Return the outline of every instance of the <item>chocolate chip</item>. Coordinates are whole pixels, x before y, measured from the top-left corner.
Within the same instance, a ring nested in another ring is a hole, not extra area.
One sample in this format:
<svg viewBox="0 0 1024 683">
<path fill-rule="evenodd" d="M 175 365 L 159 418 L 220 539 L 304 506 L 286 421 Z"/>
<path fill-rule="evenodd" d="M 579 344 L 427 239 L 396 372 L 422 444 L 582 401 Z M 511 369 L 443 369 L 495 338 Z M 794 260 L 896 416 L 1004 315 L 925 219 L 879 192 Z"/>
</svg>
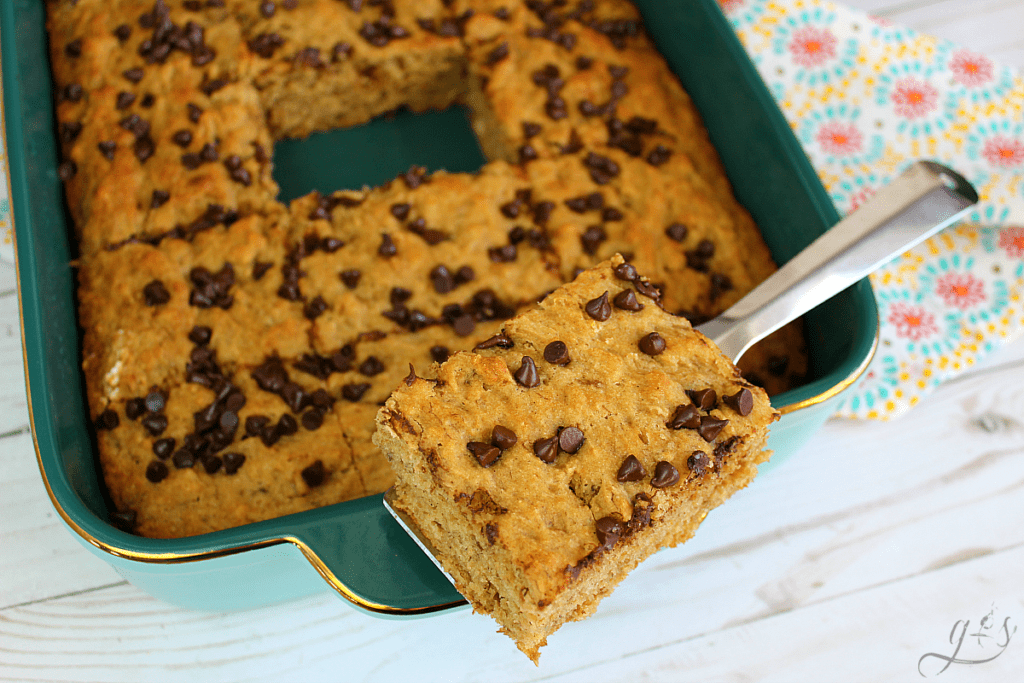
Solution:
<svg viewBox="0 0 1024 683">
<path fill-rule="evenodd" d="M 501 455 L 501 451 L 496 447 L 486 443 L 480 442 L 468 442 L 467 448 L 477 460 L 481 466 L 488 467 L 494 464 Z"/>
<path fill-rule="evenodd" d="M 638 278 L 638 274 L 636 269 L 632 264 L 626 263 L 622 263 L 614 267 L 613 271 L 616 277 L 621 280 L 632 282 Z"/>
<path fill-rule="evenodd" d="M 251 437 L 254 436 L 258 436 L 266 425 L 270 423 L 270 418 L 262 415 L 251 415 L 246 418 L 244 426 L 246 434 Z"/>
<path fill-rule="evenodd" d="M 644 353 L 651 356 L 659 355 L 664 352 L 667 346 L 665 341 L 658 332 L 654 332 L 642 337 L 638 343 L 640 350 Z"/>
<path fill-rule="evenodd" d="M 112 141 L 100 141 L 97 146 L 102 155 L 109 160 L 113 160 L 116 147 L 116 143 Z"/>
<path fill-rule="evenodd" d="M 624 528 L 621 521 L 611 516 L 607 516 L 599 519 L 595 523 L 595 530 L 598 541 L 603 549 L 608 549 L 614 547 L 624 532 Z"/>
<path fill-rule="evenodd" d="M 624 219 L 624 214 L 619 210 L 613 207 L 606 207 L 602 212 L 602 220 L 606 222 L 612 222 Z"/>
<path fill-rule="evenodd" d="M 154 190 L 152 194 L 150 207 L 154 209 L 163 205 L 170 199 L 170 193 L 164 190 Z"/>
<path fill-rule="evenodd" d="M 244 407 L 247 401 L 245 395 L 239 391 L 235 391 L 228 395 L 224 403 L 225 410 L 236 414 Z M 223 419 L 221 425 L 224 425 Z"/>
<path fill-rule="evenodd" d="M 658 287 L 639 278 L 633 282 L 635 287 L 640 294 L 657 302 L 661 300 L 661 293 Z"/>
<path fill-rule="evenodd" d="M 298 424 L 294 417 L 288 414 L 284 414 L 278 419 L 277 430 L 283 435 L 290 435 L 296 433 L 298 430 Z"/>
<path fill-rule="evenodd" d="M 342 41 L 335 44 L 331 50 L 331 54 L 332 62 L 337 63 L 351 55 L 353 47 L 350 43 Z"/>
<path fill-rule="evenodd" d="M 411 209 L 411 205 L 407 203 L 396 203 L 391 206 L 390 209 L 391 214 L 398 220 L 403 221 L 408 217 Z"/>
<path fill-rule="evenodd" d="M 132 398 L 127 401 L 125 405 L 125 415 L 131 420 L 136 420 L 146 412 L 145 400 L 142 398 Z"/>
<path fill-rule="evenodd" d="M 190 121 L 194 123 L 198 123 L 203 112 L 203 109 L 196 105 L 192 103 L 187 103 L 187 115 Z"/>
<path fill-rule="evenodd" d="M 688 234 L 688 229 L 686 225 L 679 223 L 673 223 L 666 228 L 665 233 L 669 238 L 677 242 L 683 242 L 686 238 Z"/>
<path fill-rule="evenodd" d="M 616 477 L 617 481 L 622 482 L 633 482 L 642 480 L 647 476 L 646 471 L 640 461 L 633 455 L 628 455 L 623 461 L 618 470 Z"/>
<path fill-rule="evenodd" d="M 709 457 L 702 451 L 695 451 L 688 457 L 687 464 L 689 470 L 699 477 L 703 475 L 710 465 Z"/>
<path fill-rule="evenodd" d="M 66 160 L 59 165 L 58 170 L 58 176 L 64 183 L 70 180 L 77 174 L 77 166 L 75 162 L 71 160 Z"/>
<path fill-rule="evenodd" d="M 322 426 L 324 419 L 323 414 L 318 408 L 311 408 L 311 409 L 302 414 L 301 421 L 303 427 L 308 430 L 313 431 L 318 429 Z"/>
<path fill-rule="evenodd" d="M 582 234 L 580 238 L 583 249 L 589 255 L 595 255 L 599 247 L 607 238 L 607 234 L 603 227 L 599 225 L 594 225 L 587 228 Z"/>
<path fill-rule="evenodd" d="M 314 320 L 324 313 L 328 309 L 328 305 L 321 295 L 317 295 L 316 297 L 305 304 L 303 311 L 304 317 L 310 320 Z"/>
<path fill-rule="evenodd" d="M 490 248 L 488 251 L 489 256 L 492 261 L 498 263 L 505 263 L 514 262 L 517 258 L 518 252 L 516 244 L 509 244 L 503 246 Z"/>
<path fill-rule="evenodd" d="M 676 467 L 671 463 L 667 461 L 660 461 L 656 464 L 654 475 L 651 481 L 651 485 L 656 488 L 666 488 L 679 482 L 680 475 Z"/>
<path fill-rule="evenodd" d="M 531 161 L 536 160 L 539 156 L 535 148 L 530 144 L 524 144 L 519 149 L 519 159 L 520 163 L 525 163 Z"/>
<path fill-rule="evenodd" d="M 142 418 L 141 423 L 152 437 L 160 436 L 164 432 L 168 425 L 168 419 L 165 415 L 156 413 L 151 413 Z"/>
<path fill-rule="evenodd" d="M 450 351 L 447 347 L 440 345 L 435 345 L 430 348 L 430 354 L 433 361 L 439 363 L 443 363 L 447 361 L 450 355 Z"/>
<path fill-rule="evenodd" d="M 342 271 L 338 276 L 348 289 L 353 289 L 358 285 L 361 275 L 361 271 L 354 269 Z"/>
<path fill-rule="evenodd" d="M 139 161 L 143 163 L 151 157 L 155 150 L 155 144 L 151 137 L 147 135 L 136 140 L 134 146 L 134 152 Z"/>
<path fill-rule="evenodd" d="M 328 236 L 323 238 L 320 243 L 320 248 L 327 253 L 333 253 L 339 250 L 345 244 L 342 240 L 335 237 Z"/>
<path fill-rule="evenodd" d="M 653 166 L 659 166 L 667 162 L 672 154 L 671 150 L 663 145 L 659 144 L 647 154 L 646 161 Z"/>
<path fill-rule="evenodd" d="M 558 437 L 550 437 L 536 440 L 533 444 L 533 450 L 535 454 L 542 461 L 549 464 L 556 460 L 558 452 Z"/>
<path fill-rule="evenodd" d="M 131 26 L 127 24 L 121 24 L 115 28 L 113 32 L 115 36 L 119 41 L 123 43 L 130 37 L 132 30 Z"/>
<path fill-rule="evenodd" d="M 578 56 L 575 62 L 576 68 L 580 70 L 586 70 L 590 68 L 593 63 L 593 59 L 589 57 L 585 56 Z"/>
<path fill-rule="evenodd" d="M 327 477 L 327 472 L 324 468 L 324 461 L 318 460 L 316 462 L 302 470 L 302 480 L 311 488 L 322 484 Z"/>
<path fill-rule="evenodd" d="M 753 408 L 753 394 L 745 387 L 739 390 L 736 394 L 723 396 L 723 402 L 732 408 L 743 417 L 748 416 L 751 412 Z"/>
<path fill-rule="evenodd" d="M 452 323 L 453 330 L 458 336 L 463 337 L 469 336 L 471 334 L 475 331 L 476 323 L 472 315 L 468 314 L 464 314 L 457 317 Z"/>
<path fill-rule="evenodd" d="M 358 370 L 360 373 L 366 376 L 374 376 L 381 373 L 385 370 L 385 366 L 381 360 L 374 356 L 370 356 L 359 365 Z"/>
<path fill-rule="evenodd" d="M 161 280 L 153 280 L 142 289 L 146 306 L 153 306 L 165 304 L 170 301 L 170 294 L 164 285 Z"/>
<path fill-rule="evenodd" d="M 152 391 L 146 395 L 144 401 L 146 409 L 151 412 L 160 412 L 164 409 L 166 402 L 164 395 L 158 391 Z"/>
<path fill-rule="evenodd" d="M 561 430 L 558 436 L 558 443 L 561 450 L 567 453 L 574 454 L 578 452 L 584 443 L 585 439 L 583 432 L 578 427 L 570 426 Z"/>
<path fill-rule="evenodd" d="M 492 431 L 492 435 L 491 444 L 502 451 L 508 450 L 517 443 L 517 435 L 511 429 L 497 424 Z"/>
<path fill-rule="evenodd" d="M 553 341 L 546 346 L 543 353 L 544 359 L 549 363 L 556 365 L 565 365 L 569 363 L 571 359 L 568 353 L 567 345 L 561 341 Z"/>
<path fill-rule="evenodd" d="M 95 424 L 96 428 L 100 430 L 111 430 L 115 428 L 119 425 L 119 418 L 117 413 L 112 409 L 109 408 L 100 413 L 96 419 Z"/>
<path fill-rule="evenodd" d="M 642 310 L 645 306 L 640 303 L 632 289 L 628 289 L 622 291 L 614 297 L 614 305 L 620 309 L 635 312 Z"/>
<path fill-rule="evenodd" d="M 213 455 L 207 454 L 200 457 L 200 460 L 207 474 L 211 475 L 219 471 L 222 465 L 222 460 L 220 457 Z"/>
<path fill-rule="evenodd" d="M 60 137 L 62 141 L 69 144 L 78 138 L 81 132 L 83 127 L 81 122 L 73 121 L 63 122 L 60 125 Z"/>
<path fill-rule="evenodd" d="M 117 109 L 126 109 L 132 105 L 135 101 L 136 97 L 134 93 L 126 91 L 122 91 L 117 94 L 115 105 Z"/>
<path fill-rule="evenodd" d="M 195 463 L 195 455 L 189 450 L 182 448 L 173 453 L 172 460 L 174 466 L 179 469 L 192 468 Z"/>
<path fill-rule="evenodd" d="M 389 234 L 385 233 L 382 233 L 382 239 L 377 251 L 378 255 L 385 258 L 389 258 L 397 254 L 397 248 Z"/>
<path fill-rule="evenodd" d="M 245 462 L 245 455 L 235 452 L 225 453 L 223 457 L 223 462 L 224 470 L 226 475 L 232 475 L 236 473 Z"/>
<path fill-rule="evenodd" d="M 694 405 L 705 411 L 712 410 L 717 403 L 717 394 L 714 389 L 708 388 L 699 390 L 686 390 L 687 396 L 693 401 Z"/>
<path fill-rule="evenodd" d="M 188 335 L 188 339 L 197 345 L 202 346 L 208 344 L 212 336 L 212 331 L 210 327 L 204 326 L 194 326 Z"/>
<path fill-rule="evenodd" d="M 78 102 L 82 98 L 84 91 L 81 85 L 77 83 L 73 83 L 66 86 L 63 91 L 63 97 L 67 100 L 73 102 Z"/>
<path fill-rule="evenodd" d="M 275 13 L 276 7 L 274 3 L 268 0 L 267 1 L 261 2 L 259 6 L 259 10 L 262 16 L 268 19 L 273 17 Z"/>
<path fill-rule="evenodd" d="M 667 424 L 669 428 L 677 430 L 682 428 L 697 429 L 700 425 L 700 416 L 697 407 L 691 404 L 678 406 Z"/>
<path fill-rule="evenodd" d="M 358 402 L 369 389 L 371 385 L 368 383 L 352 383 L 342 386 L 342 397 L 351 402 Z"/>
<path fill-rule="evenodd" d="M 620 171 L 619 165 L 610 158 L 590 152 L 583 160 L 584 165 L 588 168 L 591 177 L 594 182 L 600 185 L 609 183 L 613 178 L 619 175 Z"/>
<path fill-rule="evenodd" d="M 159 483 L 167 477 L 169 473 L 167 466 L 163 462 L 157 461 L 151 461 L 147 467 L 145 473 L 147 480 L 153 483 Z"/>
<path fill-rule="evenodd" d="M 585 307 L 586 313 L 593 319 L 600 322 L 607 321 L 611 315 L 611 307 L 609 300 L 608 292 L 606 291 L 599 297 L 588 301 Z"/>
<path fill-rule="evenodd" d="M 485 62 L 488 66 L 492 66 L 503 60 L 509 56 L 509 45 L 507 41 L 500 44 L 488 53 Z"/>
<path fill-rule="evenodd" d="M 501 332 L 481 342 L 474 347 L 474 350 L 482 350 L 496 347 L 504 349 L 509 349 L 514 347 L 514 341 L 503 332 Z"/>
<path fill-rule="evenodd" d="M 512 374 L 519 385 L 528 388 L 532 388 L 540 385 L 540 379 L 534 360 L 529 356 L 523 356 L 522 362 L 520 368 Z"/>
<path fill-rule="evenodd" d="M 701 423 L 697 433 L 707 442 L 712 442 L 717 437 L 724 427 L 728 424 L 729 420 L 715 418 L 709 415 L 701 416 Z"/>
<path fill-rule="evenodd" d="M 534 122 L 524 121 L 522 125 L 523 134 L 526 139 L 532 138 L 540 133 L 542 129 L 541 125 Z"/>
</svg>

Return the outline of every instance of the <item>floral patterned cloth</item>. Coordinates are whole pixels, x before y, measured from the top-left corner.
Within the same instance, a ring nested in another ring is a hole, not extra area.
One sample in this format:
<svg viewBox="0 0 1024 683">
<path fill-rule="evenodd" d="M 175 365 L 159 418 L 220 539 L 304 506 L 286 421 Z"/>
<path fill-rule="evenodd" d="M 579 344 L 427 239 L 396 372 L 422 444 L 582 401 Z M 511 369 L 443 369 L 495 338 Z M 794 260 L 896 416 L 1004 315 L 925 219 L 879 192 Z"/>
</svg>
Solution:
<svg viewBox="0 0 1024 683">
<path fill-rule="evenodd" d="M 967 222 L 946 230 L 872 275 L 880 316 L 880 346 L 873 363 L 857 385 L 848 391 L 838 416 L 889 419 L 907 411 L 944 380 L 965 369 L 1024 330 L 1024 228 L 1011 226 L 1024 220 L 1024 79 L 983 55 L 883 22 L 858 11 L 819 0 L 719 0 L 839 210 L 850 212 L 917 158 L 935 159 L 960 171 L 977 187 L 982 200 Z"/>
</svg>

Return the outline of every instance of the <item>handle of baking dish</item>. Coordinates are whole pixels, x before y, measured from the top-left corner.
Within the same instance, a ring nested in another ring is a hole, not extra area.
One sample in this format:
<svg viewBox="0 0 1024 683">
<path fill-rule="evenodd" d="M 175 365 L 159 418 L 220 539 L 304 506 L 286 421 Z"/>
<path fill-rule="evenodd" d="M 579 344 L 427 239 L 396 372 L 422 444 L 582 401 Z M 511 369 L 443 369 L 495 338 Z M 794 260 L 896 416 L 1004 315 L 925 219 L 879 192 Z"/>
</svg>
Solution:
<svg viewBox="0 0 1024 683">
<path fill-rule="evenodd" d="M 775 273 L 718 317 L 695 328 L 716 343 L 726 355 L 735 361 L 755 342 L 864 278 L 879 267 L 961 218 L 978 200 L 978 194 L 968 181 L 951 169 L 935 162 L 919 161 L 794 257 Z"/>
<path fill-rule="evenodd" d="M 380 494 L 321 509 L 323 516 L 315 515 L 309 521 L 294 528 L 294 537 L 287 539 L 295 544 L 332 588 L 355 606 L 379 616 L 419 616 L 463 606 L 466 602 L 449 581 L 422 551 L 412 538 L 386 510 Z"/>
</svg>

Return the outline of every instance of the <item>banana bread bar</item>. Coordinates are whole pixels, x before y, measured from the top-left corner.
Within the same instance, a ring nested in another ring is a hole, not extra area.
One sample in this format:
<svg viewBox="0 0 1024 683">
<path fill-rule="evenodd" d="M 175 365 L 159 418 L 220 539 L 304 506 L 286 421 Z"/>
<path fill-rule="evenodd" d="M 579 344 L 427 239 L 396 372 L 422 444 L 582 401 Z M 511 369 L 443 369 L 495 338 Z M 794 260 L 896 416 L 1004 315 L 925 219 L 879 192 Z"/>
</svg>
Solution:
<svg viewBox="0 0 1024 683">
<path fill-rule="evenodd" d="M 583 619 L 637 564 L 659 548 L 687 541 L 708 512 L 754 478 L 758 464 L 769 457 L 764 448 L 769 424 L 778 418 L 763 390 L 745 381 L 736 367 L 682 318 L 666 314 L 634 267 L 615 255 L 555 291 L 534 308 L 505 323 L 500 334 L 474 351 L 457 354 L 437 369 L 435 378 L 407 377 L 378 414 L 376 440 L 398 476 L 388 501 L 414 524 L 475 610 L 492 615 L 523 652 L 536 661 L 547 636 L 567 621 Z"/>
</svg>

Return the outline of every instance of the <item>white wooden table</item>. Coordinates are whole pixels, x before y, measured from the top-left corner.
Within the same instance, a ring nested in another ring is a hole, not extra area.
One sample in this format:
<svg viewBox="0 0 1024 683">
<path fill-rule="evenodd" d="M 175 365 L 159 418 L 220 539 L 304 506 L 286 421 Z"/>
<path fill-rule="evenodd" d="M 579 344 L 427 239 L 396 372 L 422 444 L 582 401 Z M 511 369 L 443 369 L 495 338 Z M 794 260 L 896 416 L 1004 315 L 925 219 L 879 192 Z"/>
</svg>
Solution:
<svg viewBox="0 0 1024 683">
<path fill-rule="evenodd" d="M 831 421 L 806 448 L 713 513 L 690 544 L 657 554 L 630 576 L 587 622 L 567 625 L 551 638 L 538 668 L 528 662 L 487 618 L 465 611 L 413 621 L 380 620 L 357 613 L 331 592 L 280 606 L 230 615 L 181 611 L 146 596 L 77 544 L 52 510 L 39 477 L 28 427 L 13 268 L 0 263 L 0 680 L 273 680 L 720 680 L 851 681 L 920 680 L 923 673 L 942 681 L 1024 681 L 1024 630 L 1005 634 L 1024 624 L 1024 340 L 1009 347 L 967 376 L 948 384 L 896 424 Z M 985 52 L 1008 63 L 1024 67 L 1024 2 L 1018 0 L 850 0 L 853 5 Z M 951 656 L 963 633 L 959 658 L 977 660 L 1003 652 L 985 664 L 954 664 L 936 677 L 946 662 L 927 653 Z"/>
</svg>

